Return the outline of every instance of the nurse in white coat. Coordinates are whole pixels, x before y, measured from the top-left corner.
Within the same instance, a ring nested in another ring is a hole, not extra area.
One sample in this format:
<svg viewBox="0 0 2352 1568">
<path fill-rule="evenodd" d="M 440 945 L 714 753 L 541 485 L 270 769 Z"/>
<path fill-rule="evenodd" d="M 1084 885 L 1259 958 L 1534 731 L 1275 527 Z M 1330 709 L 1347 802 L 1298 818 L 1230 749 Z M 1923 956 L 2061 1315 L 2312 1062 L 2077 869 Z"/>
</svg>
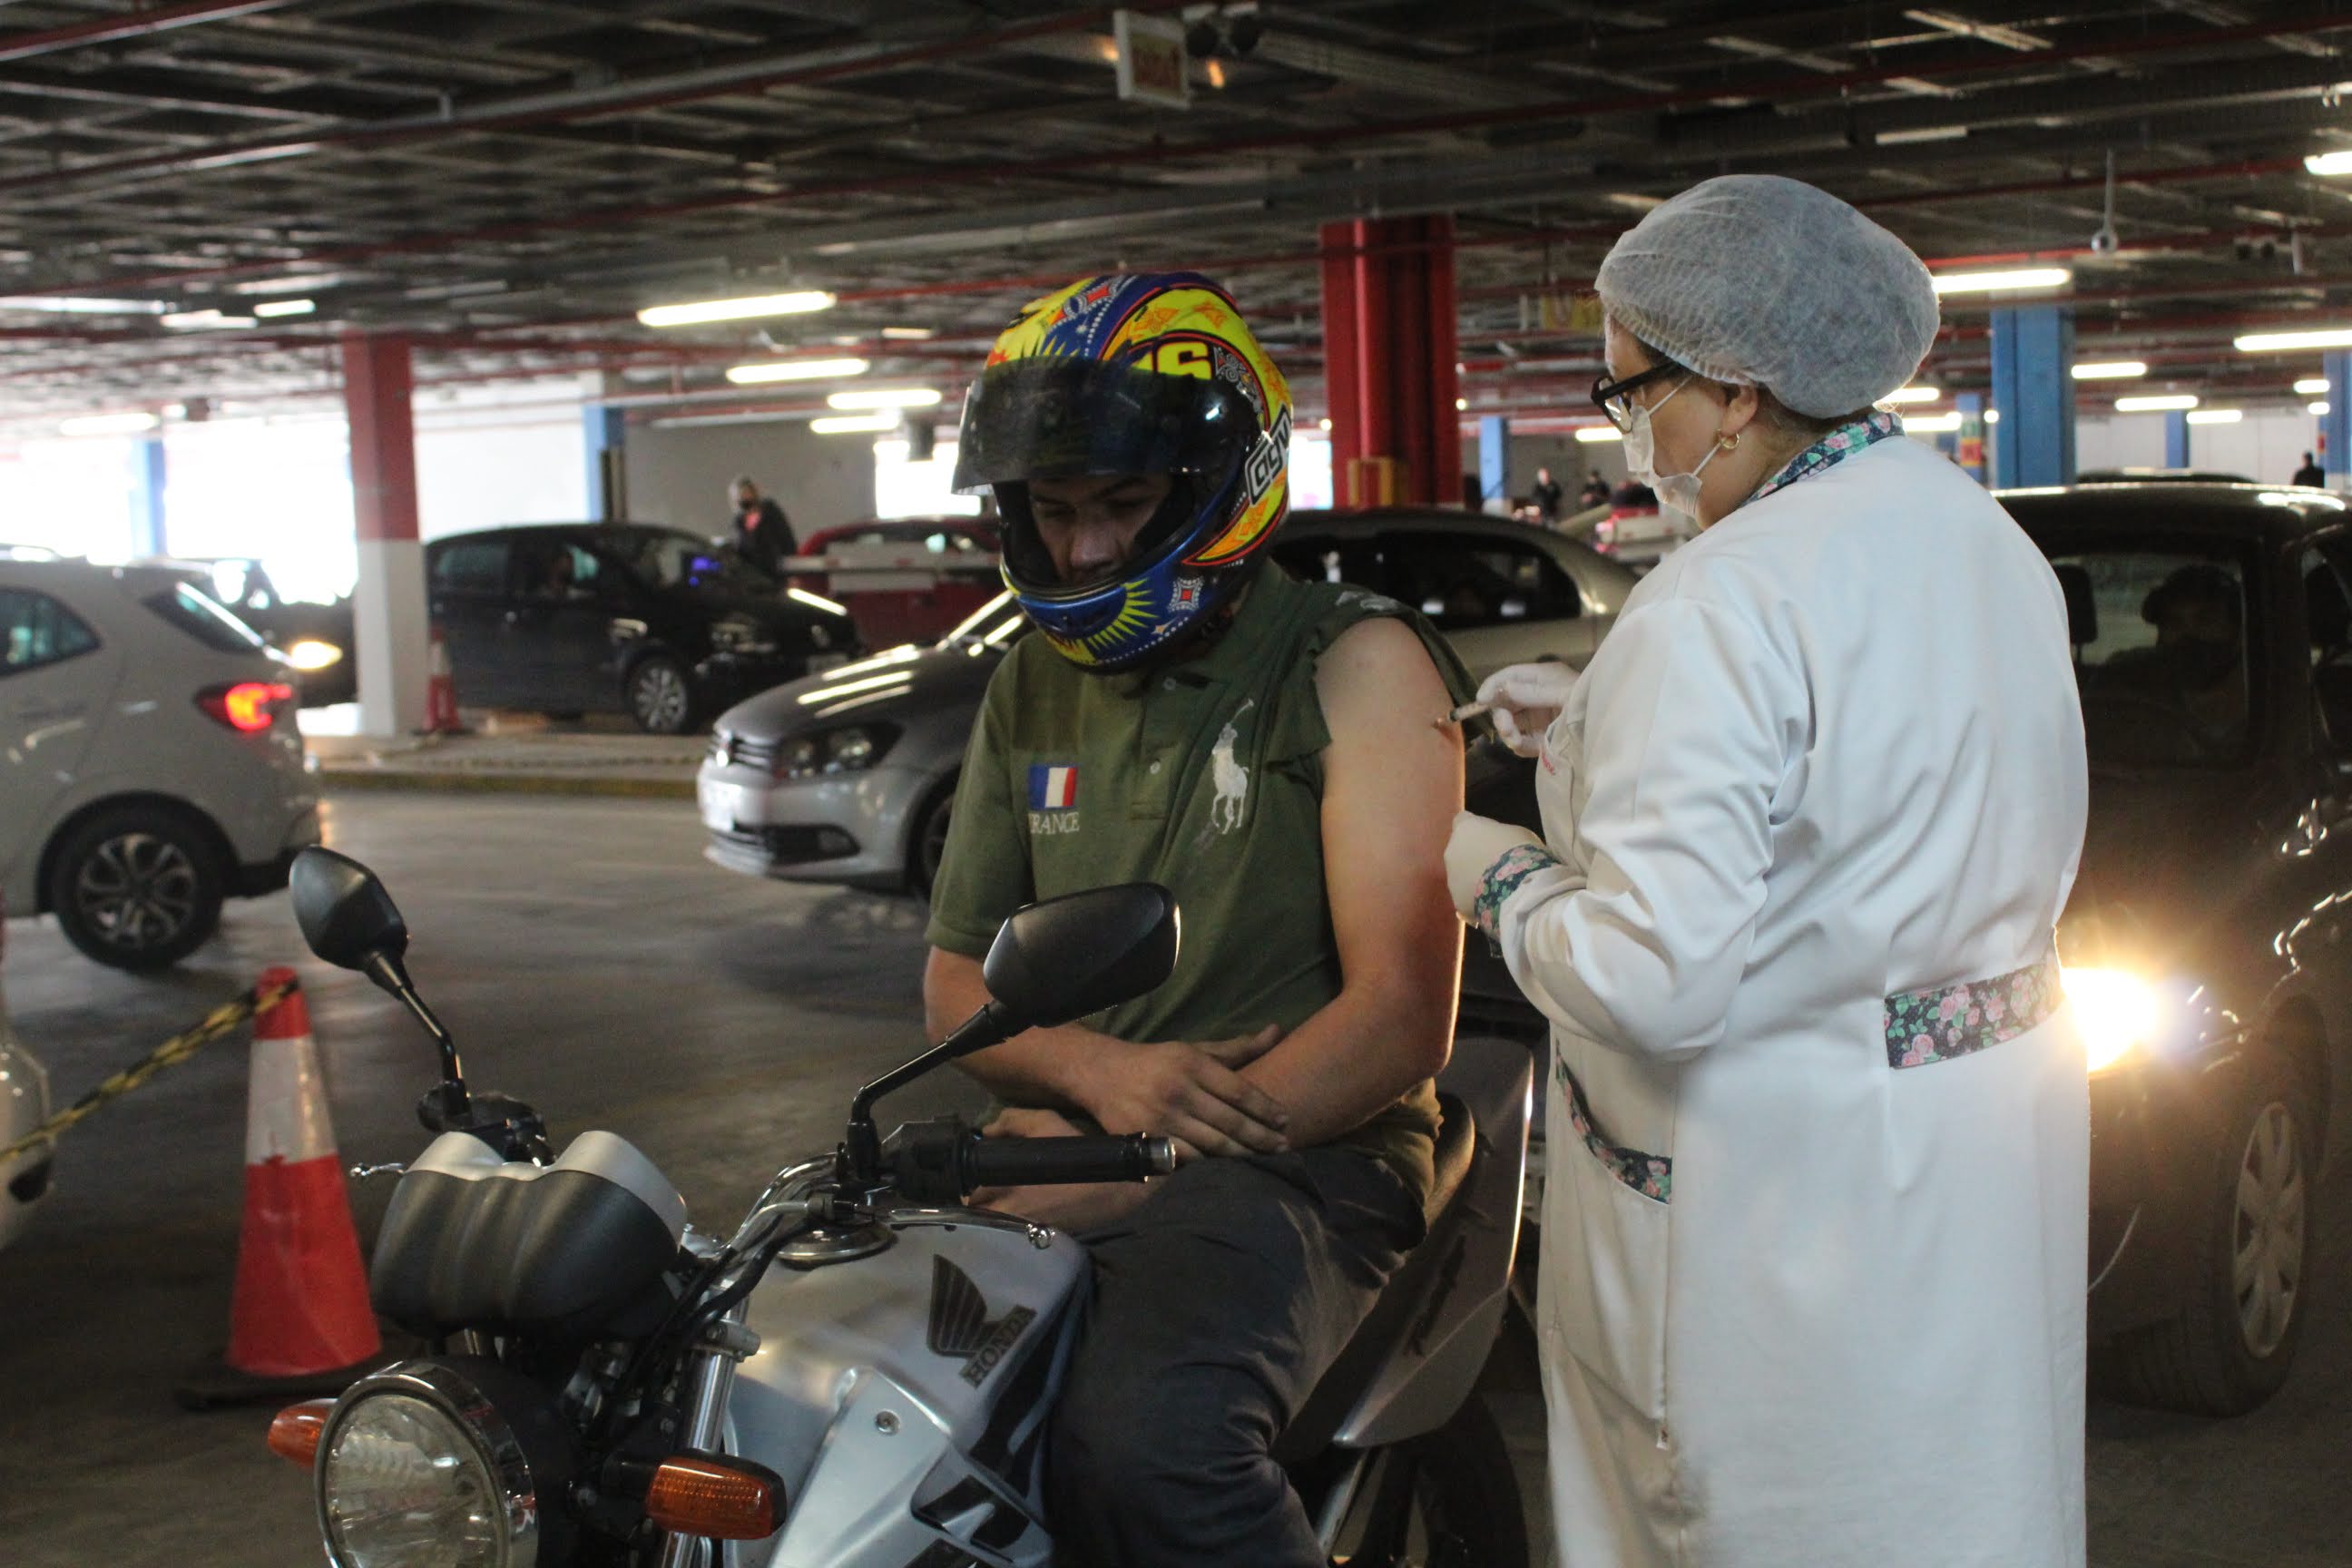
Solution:
<svg viewBox="0 0 2352 1568">
<path fill-rule="evenodd" d="M 1488 682 L 1505 736 L 1538 759 L 1544 838 L 1465 814 L 1446 854 L 1454 897 L 1553 1025 L 1541 1284 L 1554 1512 L 1566 1568 L 2081 1564 L 2088 1128 L 2085 1068 L 2052 950 L 2084 833 L 2086 771 L 2062 591 L 2037 550 L 1984 490 L 1872 406 L 1915 373 L 1937 324 L 1928 272 L 1902 243 L 1843 202 L 1793 180 L 1738 175 L 1707 182 L 1655 209 L 1611 252 L 1597 282 L 1608 316 L 1605 401 L 1637 476 L 1706 528 L 1641 584 L 1582 678 L 1522 666 Z"/>
</svg>

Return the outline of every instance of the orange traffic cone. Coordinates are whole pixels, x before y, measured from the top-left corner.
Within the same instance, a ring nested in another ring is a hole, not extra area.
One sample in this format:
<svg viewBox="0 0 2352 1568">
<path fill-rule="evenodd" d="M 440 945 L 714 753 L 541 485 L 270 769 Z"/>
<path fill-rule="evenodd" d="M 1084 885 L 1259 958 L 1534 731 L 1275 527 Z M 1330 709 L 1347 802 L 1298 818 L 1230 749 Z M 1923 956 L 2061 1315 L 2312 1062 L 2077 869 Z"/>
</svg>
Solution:
<svg viewBox="0 0 2352 1568">
<path fill-rule="evenodd" d="M 177 1392 L 189 1407 L 304 1392 L 336 1392 L 375 1364 L 381 1347 L 304 997 L 299 986 L 256 1020 L 249 1081 L 245 1201 L 226 1367 L 194 1374 Z M 261 987 L 297 984 L 293 971 L 276 967 L 260 976 Z"/>
<path fill-rule="evenodd" d="M 427 710 L 423 733 L 438 735 L 466 733 L 460 716 L 453 674 L 442 630 L 436 624 L 429 630 Z"/>
</svg>

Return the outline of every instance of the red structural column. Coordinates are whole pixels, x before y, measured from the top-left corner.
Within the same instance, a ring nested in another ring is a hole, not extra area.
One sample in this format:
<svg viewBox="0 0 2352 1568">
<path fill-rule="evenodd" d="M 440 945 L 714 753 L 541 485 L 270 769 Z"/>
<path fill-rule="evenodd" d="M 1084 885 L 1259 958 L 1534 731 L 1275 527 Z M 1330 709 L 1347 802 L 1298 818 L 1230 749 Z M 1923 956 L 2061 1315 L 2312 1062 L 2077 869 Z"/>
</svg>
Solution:
<svg viewBox="0 0 2352 1568">
<path fill-rule="evenodd" d="M 417 540 L 417 504 L 412 405 L 413 378 L 410 342 L 404 335 L 346 331 L 341 344 L 358 540 Z"/>
<path fill-rule="evenodd" d="M 411 396 L 413 385 L 411 346 L 405 336 L 350 331 L 341 343 L 353 492 L 358 574 L 353 597 L 361 731 L 372 735 L 395 736 L 418 731 L 426 718 L 429 625 L 419 531 L 417 484 Z"/>
<path fill-rule="evenodd" d="M 1360 220 L 1325 225 L 1320 234 L 1325 360 L 1335 485 L 1341 504 L 1454 503 L 1459 500 L 1460 444 L 1453 219 L 1442 216 Z"/>
</svg>

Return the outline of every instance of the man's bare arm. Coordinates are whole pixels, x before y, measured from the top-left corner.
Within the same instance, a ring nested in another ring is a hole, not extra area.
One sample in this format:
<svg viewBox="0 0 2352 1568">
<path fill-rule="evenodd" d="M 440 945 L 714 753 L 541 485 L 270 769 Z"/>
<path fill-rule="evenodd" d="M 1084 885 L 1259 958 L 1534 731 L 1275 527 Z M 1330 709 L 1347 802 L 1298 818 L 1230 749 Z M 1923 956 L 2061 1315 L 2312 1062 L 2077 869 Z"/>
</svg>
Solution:
<svg viewBox="0 0 2352 1568">
<path fill-rule="evenodd" d="M 1444 846 L 1463 796 L 1463 755 L 1458 732 L 1432 726 L 1428 715 L 1444 711 L 1452 700 L 1428 653 L 1412 628 L 1394 619 L 1360 621 L 1332 646 L 1318 667 L 1318 688 L 1328 732 L 1321 821 L 1328 895 L 1343 973 L 1340 994 L 1241 1073 L 1287 1109 L 1290 1142 L 1303 1147 L 1343 1136 L 1444 1065 L 1452 1042 L 1463 929 L 1452 907 L 1443 868 Z"/>
<path fill-rule="evenodd" d="M 965 1057 L 960 1064 L 1000 1098 L 1014 1104 L 1084 1112 L 1112 1132 L 1150 1132 L 1178 1139 L 1186 1154 L 1273 1152 L 1287 1146 L 1284 1107 L 1234 1070 L 1260 1055 L 1278 1036 L 1274 1032 L 1241 1040 L 1192 1044 L 1125 1042 L 1075 1025 L 1028 1031 L 999 1046 Z M 924 984 L 927 1026 L 933 1041 L 942 1038 L 989 1000 L 980 962 L 934 947 L 928 959 Z"/>
</svg>

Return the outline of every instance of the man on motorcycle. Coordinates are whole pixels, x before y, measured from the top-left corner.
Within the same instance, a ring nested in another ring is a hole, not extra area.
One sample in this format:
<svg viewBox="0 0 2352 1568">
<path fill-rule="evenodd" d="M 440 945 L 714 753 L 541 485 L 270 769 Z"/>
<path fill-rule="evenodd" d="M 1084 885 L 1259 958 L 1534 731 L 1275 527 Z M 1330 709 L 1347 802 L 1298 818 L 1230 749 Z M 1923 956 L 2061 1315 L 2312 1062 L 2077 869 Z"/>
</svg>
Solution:
<svg viewBox="0 0 2352 1568">
<path fill-rule="evenodd" d="M 1037 628 L 997 669 L 967 753 L 928 932 L 927 1017 L 937 1038 L 987 1000 L 979 961 L 1002 919 L 1026 902 L 1108 883 L 1154 879 L 1177 894 L 1185 926 L 1176 974 L 1159 991 L 1082 1026 L 1030 1031 L 965 1064 L 1008 1106 L 991 1132 L 1040 1137 L 1098 1127 L 1174 1137 L 1185 1163 L 1154 1186 L 1024 1189 L 983 1201 L 1079 1232 L 1094 1258 L 1095 1284 L 1048 1447 L 1047 1498 L 1057 1539 L 1072 1560 L 1099 1564 L 1320 1564 L 1313 1529 L 1269 1450 L 1422 1231 L 1437 1113 L 1431 1079 L 1449 1053 L 1460 951 L 1441 855 L 1463 788 L 1459 735 L 1434 724 L 1468 684 L 1444 645 L 1405 606 L 1355 589 L 1292 580 L 1264 559 L 1286 510 L 1289 390 L 1220 288 L 1194 274 L 1090 277 L 1032 305 L 997 342 L 964 409 L 956 484 L 992 491 L 1004 520 L 1004 575 Z"/>
</svg>

